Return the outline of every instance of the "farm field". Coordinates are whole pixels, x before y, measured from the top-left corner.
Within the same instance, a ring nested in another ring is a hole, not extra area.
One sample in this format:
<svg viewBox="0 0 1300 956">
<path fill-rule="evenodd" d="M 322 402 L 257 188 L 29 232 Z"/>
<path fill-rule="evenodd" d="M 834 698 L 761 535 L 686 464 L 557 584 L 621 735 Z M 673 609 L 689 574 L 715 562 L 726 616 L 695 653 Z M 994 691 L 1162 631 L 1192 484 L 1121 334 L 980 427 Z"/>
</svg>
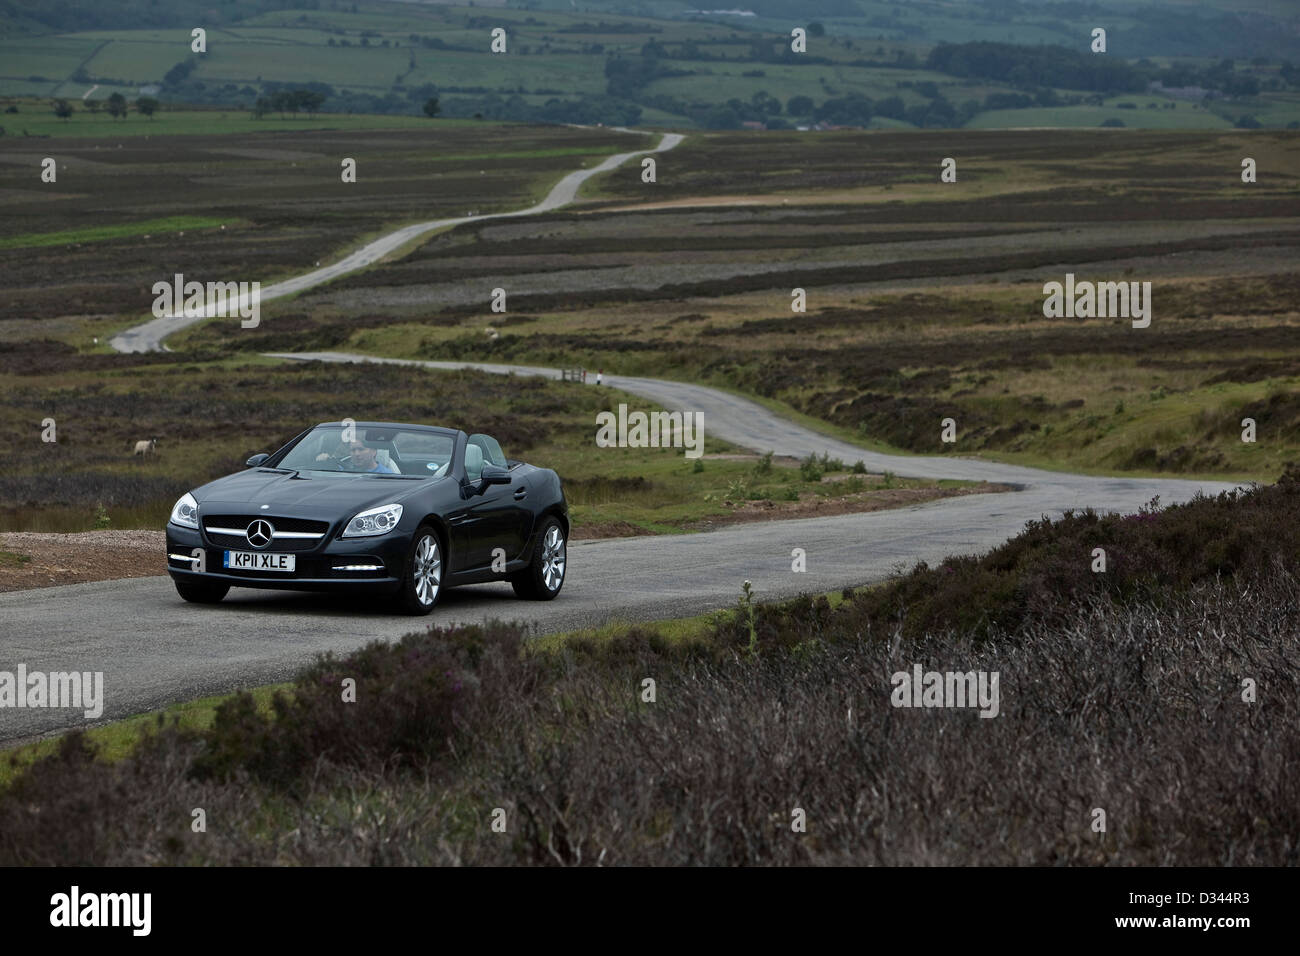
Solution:
<svg viewBox="0 0 1300 956">
<path fill-rule="evenodd" d="M 813 9 L 767 2 L 754 16 L 692 15 L 684 6 L 607 3 L 584 10 L 557 2 L 548 9 L 387 2 L 321 3 L 304 10 L 208 9 L 187 0 L 172 11 L 148 10 L 136 29 L 106 29 L 66 12 L 44 13 L 45 28 L 27 22 L 0 33 L 0 96 L 70 100 L 78 110 L 69 125 L 83 122 L 83 100 L 158 95 L 166 105 L 205 103 L 243 111 L 280 86 L 313 86 L 325 95 L 324 110 L 344 115 L 369 111 L 418 116 L 428 96 L 437 95 L 444 116 L 571 122 L 639 122 L 679 128 L 737 129 L 746 121 L 783 129 L 818 122 L 863 128 L 1085 126 L 1118 120 L 1137 128 L 1219 128 L 1258 122 L 1277 129 L 1300 123 L 1300 97 L 1288 66 L 1298 51 L 1283 9 L 1261 9 L 1251 21 L 1234 6 L 1157 4 L 1135 12 L 1122 5 L 1075 9 L 1059 4 L 1040 17 L 1031 5 L 834 3 Z M 1054 75 L 941 71 L 928 57 L 943 44 L 1016 44 L 1022 49 L 1048 44 L 1064 54 L 1084 53 L 1099 18 L 1104 19 L 1115 47 L 1108 55 L 1158 68 L 1220 69 L 1239 80 L 1227 95 L 1174 93 L 1118 78 L 1109 83 L 1088 82 L 1067 71 Z M 1122 90 L 1158 106 L 1117 112 L 1106 108 Z M 205 49 L 191 51 L 191 21 L 206 25 Z M 809 31 L 801 53 L 791 48 L 793 28 Z M 506 49 L 491 49 L 493 29 L 507 33 Z"/>
<path fill-rule="evenodd" d="M 1126 127 L 1146 129 L 1199 129 L 1214 130 L 1231 129 L 1233 125 L 1229 120 L 1205 110 L 1193 110 L 1184 102 L 1176 111 L 1143 109 L 1136 111 L 1110 106 L 1083 106 L 1014 110 L 995 110 L 983 112 L 967 124 L 970 129 L 989 129 L 1047 127 L 1096 128 L 1108 121 L 1121 123 Z"/>
</svg>

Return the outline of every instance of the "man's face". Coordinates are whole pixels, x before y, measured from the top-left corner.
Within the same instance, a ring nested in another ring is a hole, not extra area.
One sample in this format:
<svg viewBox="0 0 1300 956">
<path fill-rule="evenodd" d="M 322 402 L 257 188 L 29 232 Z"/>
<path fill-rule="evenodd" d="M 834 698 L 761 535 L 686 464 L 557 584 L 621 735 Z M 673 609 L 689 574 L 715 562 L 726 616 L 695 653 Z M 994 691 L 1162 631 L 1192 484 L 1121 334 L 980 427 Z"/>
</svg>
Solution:
<svg viewBox="0 0 1300 956">
<path fill-rule="evenodd" d="M 375 467 L 377 450 L 368 447 L 361 443 L 354 441 L 350 445 L 351 466 L 356 469 L 368 471 Z"/>
</svg>

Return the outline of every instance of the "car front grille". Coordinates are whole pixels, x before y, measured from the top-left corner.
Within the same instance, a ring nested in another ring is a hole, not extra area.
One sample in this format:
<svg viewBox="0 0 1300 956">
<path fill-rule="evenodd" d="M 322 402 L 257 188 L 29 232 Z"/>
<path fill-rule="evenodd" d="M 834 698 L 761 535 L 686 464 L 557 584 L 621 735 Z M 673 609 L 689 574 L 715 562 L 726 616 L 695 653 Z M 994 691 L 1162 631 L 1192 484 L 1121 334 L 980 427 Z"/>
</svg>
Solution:
<svg viewBox="0 0 1300 956">
<path fill-rule="evenodd" d="M 315 520 L 264 515 L 203 515 L 204 532 L 214 545 L 232 549 L 253 549 L 246 536 L 246 530 L 250 524 L 259 519 L 269 522 L 274 527 L 274 535 L 270 543 L 258 550 L 268 550 L 286 552 L 311 550 L 319 544 L 329 530 L 329 522 Z"/>
</svg>

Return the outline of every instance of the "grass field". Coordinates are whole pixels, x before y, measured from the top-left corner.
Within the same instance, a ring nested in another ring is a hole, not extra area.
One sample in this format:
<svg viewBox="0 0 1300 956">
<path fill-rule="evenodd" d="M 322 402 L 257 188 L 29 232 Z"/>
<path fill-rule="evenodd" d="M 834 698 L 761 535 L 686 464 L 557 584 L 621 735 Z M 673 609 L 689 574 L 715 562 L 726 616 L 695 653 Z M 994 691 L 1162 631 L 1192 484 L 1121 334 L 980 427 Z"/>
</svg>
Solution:
<svg viewBox="0 0 1300 956">
<path fill-rule="evenodd" d="M 1126 110 L 1111 106 L 1077 106 L 1052 108 L 984 111 L 966 125 L 972 129 L 996 129 L 1045 127 L 1077 128 L 1098 127 L 1108 120 L 1119 120 L 1127 127 L 1138 129 L 1229 129 L 1234 124 L 1219 116 L 1203 109 L 1193 110 L 1188 103 L 1179 103 L 1177 110 L 1151 109 Z M 1141 98 L 1131 101 L 1146 102 Z"/>
<path fill-rule="evenodd" d="M 926 101 L 921 95 L 899 84 L 930 81 L 942 86 L 958 86 L 951 77 L 925 70 L 879 70 L 841 65 L 830 65 L 812 69 L 797 65 L 761 64 L 762 76 L 745 76 L 756 71 L 753 63 L 687 62 L 681 68 L 694 71 L 693 75 L 655 80 L 647 89 L 651 93 L 691 98 L 698 95 L 701 84 L 707 84 L 711 95 L 720 101 L 736 98 L 747 102 L 760 90 L 775 96 L 786 105 L 791 97 L 803 95 L 820 102 L 832 93 L 837 96 L 858 93 L 875 99 L 898 95 L 909 105 Z"/>
<path fill-rule="evenodd" d="M 321 130 L 275 131 L 275 121 L 257 135 L 241 136 L 237 127 L 206 135 L 66 139 L 53 150 L 51 142 L 0 137 L 0 188 L 5 192 L 0 254 L 0 338 L 58 336 L 76 330 L 71 339 L 88 346 L 100 324 L 150 312 L 153 283 L 179 273 L 226 281 L 267 281 L 333 257 L 362 240 L 403 223 L 525 207 L 539 200 L 564 174 L 614 152 L 647 146 L 648 137 L 605 130 L 424 121 L 407 129 Z M 172 228 L 141 231 L 141 223 L 179 218 L 227 223 L 225 230 Z M 85 231 L 118 238 L 30 247 L 30 238 Z M 58 158 L 58 182 L 40 182 L 41 158 L 52 153 Z M 346 157 L 357 160 L 357 182 L 342 183 L 340 162 Z M 134 117 L 119 126 L 167 128 L 164 116 L 152 122 Z"/>
<path fill-rule="evenodd" d="M 1300 454 L 1295 264 L 1300 234 L 1300 205 L 1294 198 L 1300 137 L 1291 133 L 1202 134 L 1087 130 L 1065 138 L 1060 133 L 866 134 L 696 135 L 660 160 L 659 183 L 646 186 L 633 170 L 606 174 L 592 189 L 602 202 L 530 221 L 473 224 L 435 238 L 405 257 L 300 297 L 235 345 L 248 350 L 338 348 L 393 356 L 570 365 L 704 382 L 762 398 L 843 430 L 839 433 L 875 447 L 923 453 L 981 454 L 1021 463 L 1094 472 L 1170 473 L 1270 480 Z M 1155 319 L 1148 330 L 1110 319 L 1047 319 L 1042 286 L 1069 272 L 1084 280 L 1151 281 Z M 177 340 L 210 348 L 231 341 L 221 329 L 197 327 Z M 499 286 L 510 290 L 509 317 L 487 312 L 485 290 Z M 1248 187 L 1240 182 L 1240 157 L 1248 151 L 1269 176 Z M 937 182 L 938 157 L 954 154 L 961 170 L 956 184 Z M 962 437 L 955 447 L 940 443 L 939 421 L 957 420 Z M 807 313 L 790 312 L 793 288 L 806 289 Z M 1242 442 L 1242 418 L 1256 419 L 1257 442 Z"/>
<path fill-rule="evenodd" d="M 578 537 L 698 531 L 729 520 L 900 506 L 959 492 L 965 483 L 919 481 L 852 471 L 853 462 L 821 462 L 815 475 L 791 461 L 764 462 L 705 435 L 704 458 L 686 458 L 681 448 L 595 448 L 596 413 L 625 402 L 632 408 L 651 408 L 635 397 L 579 384 L 466 372 L 430 372 L 409 368 L 285 363 L 263 358 L 209 359 L 183 354 L 130 359 L 73 353 L 48 342 L 0 352 L 0 382 L 9 412 L 0 438 L 19 445 L 30 439 L 28 422 L 54 417 L 58 442 L 41 444 L 38 452 L 0 478 L 0 530 L 69 531 L 92 529 L 101 507 L 114 528 L 163 527 L 176 497 L 199 484 L 239 469 L 250 454 L 273 451 L 309 425 L 343 418 L 421 422 L 485 432 L 499 439 L 509 456 L 554 469 L 561 475 Z M 158 455 L 138 460 L 129 451 L 141 434 L 158 440 Z"/>
<path fill-rule="evenodd" d="M 38 75 L 50 80 L 59 79 L 71 73 L 99 48 L 104 42 L 92 36 L 74 37 L 28 37 L 20 40 L 0 39 L 0 60 L 4 77 L 17 79 Z"/>
<path fill-rule="evenodd" d="M 48 233 L 38 233 L 0 238 L 0 249 L 37 248 L 60 245 L 90 243 L 137 236 L 156 232 L 160 233 L 186 229 L 195 230 L 216 228 L 237 223 L 238 219 L 230 218 L 177 216 L 166 218 L 108 226 L 91 227 Z"/>
</svg>

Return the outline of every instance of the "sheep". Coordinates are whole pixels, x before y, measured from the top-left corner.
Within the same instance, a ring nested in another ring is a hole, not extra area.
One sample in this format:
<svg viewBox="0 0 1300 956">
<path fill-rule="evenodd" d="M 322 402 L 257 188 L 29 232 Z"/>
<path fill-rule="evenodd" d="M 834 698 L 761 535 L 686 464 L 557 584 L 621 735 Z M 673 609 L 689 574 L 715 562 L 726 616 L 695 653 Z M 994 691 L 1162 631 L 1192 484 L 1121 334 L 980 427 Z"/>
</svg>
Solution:
<svg viewBox="0 0 1300 956">
<path fill-rule="evenodd" d="M 146 441 L 143 440 L 135 442 L 134 451 L 134 456 L 140 456 L 152 454 L 156 454 L 156 449 L 157 439 L 153 439 Z"/>
</svg>

